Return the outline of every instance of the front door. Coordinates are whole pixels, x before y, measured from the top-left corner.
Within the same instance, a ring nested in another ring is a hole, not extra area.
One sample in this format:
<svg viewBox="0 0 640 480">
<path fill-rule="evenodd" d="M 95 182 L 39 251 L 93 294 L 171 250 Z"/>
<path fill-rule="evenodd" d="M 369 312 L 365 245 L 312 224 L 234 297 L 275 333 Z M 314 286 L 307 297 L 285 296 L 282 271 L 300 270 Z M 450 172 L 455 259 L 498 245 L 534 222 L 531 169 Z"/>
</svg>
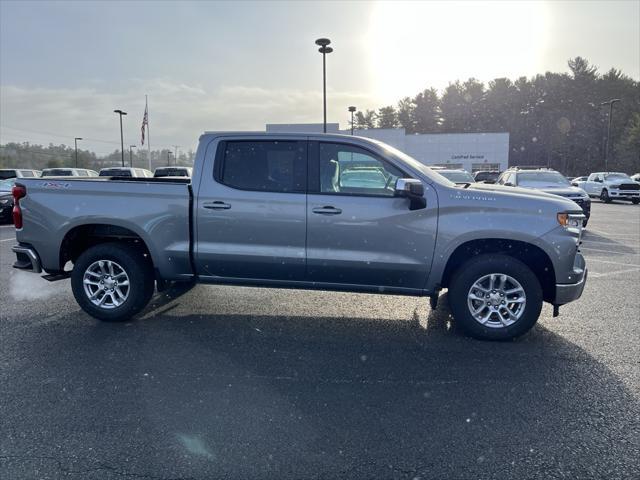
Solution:
<svg viewBox="0 0 640 480">
<path fill-rule="evenodd" d="M 427 208 L 409 211 L 409 199 L 394 196 L 396 179 L 411 177 L 407 173 L 376 154 L 365 149 L 337 142 L 309 142 L 310 174 L 307 215 L 307 278 L 312 281 L 339 284 L 348 284 L 387 287 L 423 288 L 429 272 L 435 243 L 437 220 L 437 199 L 433 189 L 425 185 Z"/>
<path fill-rule="evenodd" d="M 215 156 L 214 171 L 203 172 L 197 200 L 196 217 L 197 232 L 196 255 L 199 275 L 209 276 L 254 279 L 289 280 L 303 280 L 305 272 L 307 142 L 293 139 L 276 140 L 230 140 L 219 142 Z"/>
</svg>

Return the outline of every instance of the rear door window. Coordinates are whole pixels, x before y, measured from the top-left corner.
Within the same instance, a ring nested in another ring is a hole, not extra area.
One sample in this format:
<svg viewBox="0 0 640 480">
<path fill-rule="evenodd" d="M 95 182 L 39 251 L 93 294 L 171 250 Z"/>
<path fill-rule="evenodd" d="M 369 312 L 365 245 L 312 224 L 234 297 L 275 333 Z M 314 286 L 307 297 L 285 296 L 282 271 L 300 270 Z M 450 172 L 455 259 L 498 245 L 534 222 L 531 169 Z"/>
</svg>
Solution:
<svg viewBox="0 0 640 480">
<path fill-rule="evenodd" d="M 279 192 L 304 192 L 306 188 L 306 141 L 229 141 L 221 143 L 216 160 L 216 180 L 231 187 L 244 190 Z"/>
</svg>

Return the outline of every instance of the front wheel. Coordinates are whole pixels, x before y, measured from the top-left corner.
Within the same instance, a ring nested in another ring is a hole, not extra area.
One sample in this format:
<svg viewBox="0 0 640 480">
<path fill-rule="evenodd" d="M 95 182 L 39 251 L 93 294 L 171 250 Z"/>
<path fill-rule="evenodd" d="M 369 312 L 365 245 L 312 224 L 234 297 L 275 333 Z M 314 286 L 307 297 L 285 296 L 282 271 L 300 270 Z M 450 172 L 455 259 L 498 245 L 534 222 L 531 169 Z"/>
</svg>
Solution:
<svg viewBox="0 0 640 480">
<path fill-rule="evenodd" d="M 75 263 L 71 276 L 71 283 L 74 296 L 77 302 L 84 311 L 95 318 L 105 321 L 125 321 L 141 311 L 150 300 L 154 290 L 154 276 L 150 260 L 135 246 L 115 243 L 105 243 L 90 248 L 81 254 Z"/>
<path fill-rule="evenodd" d="M 632 201 L 633 204 L 639 204 L 640 202 L 640 198 L 633 198 Z"/>
<path fill-rule="evenodd" d="M 485 254 L 476 257 L 463 264 L 455 273 L 450 283 L 448 296 L 451 309 L 456 321 L 468 335 L 479 339 L 494 340 L 508 340 L 522 335 L 531 329 L 538 320 L 542 308 L 543 296 L 541 286 L 536 276 L 528 266 L 513 257 L 499 254 Z"/>
<path fill-rule="evenodd" d="M 602 201 L 605 203 L 611 203 L 611 198 L 608 193 L 607 189 L 603 189 L 600 196 L 601 201 Z"/>
</svg>

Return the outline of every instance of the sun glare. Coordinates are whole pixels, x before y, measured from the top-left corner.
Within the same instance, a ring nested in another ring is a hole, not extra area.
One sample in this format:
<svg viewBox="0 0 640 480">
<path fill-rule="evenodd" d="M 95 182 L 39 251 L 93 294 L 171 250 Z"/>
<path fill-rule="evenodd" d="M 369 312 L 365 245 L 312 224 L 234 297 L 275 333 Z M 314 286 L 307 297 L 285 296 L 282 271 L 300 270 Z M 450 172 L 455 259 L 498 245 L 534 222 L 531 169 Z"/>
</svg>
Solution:
<svg viewBox="0 0 640 480">
<path fill-rule="evenodd" d="M 383 103 L 395 103 L 399 98 L 414 94 L 427 87 L 445 88 L 449 81 L 474 77 L 484 81 L 501 76 L 514 77 L 534 74 L 537 70 L 546 44 L 546 5 L 541 2 L 385 2 L 376 4 L 372 12 L 366 39 L 370 58 L 370 74 L 374 80 L 375 94 Z"/>
</svg>

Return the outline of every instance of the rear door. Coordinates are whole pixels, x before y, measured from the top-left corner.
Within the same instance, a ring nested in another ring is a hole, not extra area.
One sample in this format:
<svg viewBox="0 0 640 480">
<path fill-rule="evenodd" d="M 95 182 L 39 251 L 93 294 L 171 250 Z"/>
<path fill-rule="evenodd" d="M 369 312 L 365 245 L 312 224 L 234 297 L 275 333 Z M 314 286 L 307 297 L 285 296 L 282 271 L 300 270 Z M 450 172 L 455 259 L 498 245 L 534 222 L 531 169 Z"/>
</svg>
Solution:
<svg viewBox="0 0 640 480">
<path fill-rule="evenodd" d="M 197 236 L 196 249 L 198 269 L 201 275 L 250 279 L 303 280 L 305 273 L 306 208 L 307 139 L 282 137 L 282 139 L 230 139 L 219 142 L 215 151 L 206 155 L 215 155 L 215 160 L 204 165 L 213 167 L 202 172 L 196 207 Z"/>
<path fill-rule="evenodd" d="M 409 199 L 394 196 L 395 181 L 399 178 L 406 178 L 411 176 L 372 151 L 339 142 L 309 142 L 310 176 L 307 212 L 307 279 L 313 281 L 340 284 L 353 284 L 380 287 L 401 287 L 417 289 L 423 288 L 430 268 L 436 235 L 437 217 L 437 199 L 433 190 L 425 185 L 427 208 L 420 210 L 409 211 Z"/>
</svg>

